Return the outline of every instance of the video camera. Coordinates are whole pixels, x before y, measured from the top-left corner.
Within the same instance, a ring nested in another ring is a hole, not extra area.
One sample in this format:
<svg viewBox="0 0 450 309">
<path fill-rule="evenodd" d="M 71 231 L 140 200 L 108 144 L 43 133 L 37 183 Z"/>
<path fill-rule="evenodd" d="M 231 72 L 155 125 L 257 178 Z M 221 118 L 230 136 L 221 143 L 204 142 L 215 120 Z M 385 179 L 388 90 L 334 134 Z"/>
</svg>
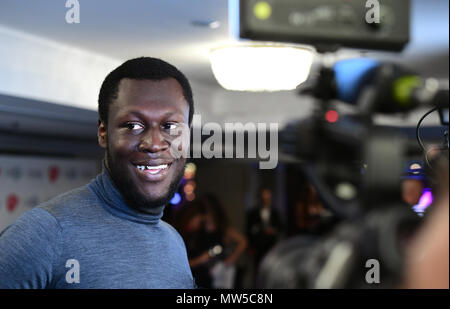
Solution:
<svg viewBox="0 0 450 309">
<path fill-rule="evenodd" d="M 239 1 L 239 37 L 255 40 L 298 43 L 313 45 L 320 50 L 335 50 L 340 47 L 355 47 L 359 48 L 401 51 L 409 40 L 410 20 L 409 16 L 410 6 L 410 1 L 386 0 L 381 1 L 373 0 L 271 0 L 265 1 L 255 0 Z"/>
<path fill-rule="evenodd" d="M 389 288 L 398 286 L 403 276 L 404 245 L 420 223 L 420 218 L 401 202 L 401 190 L 400 183 L 403 166 L 408 157 L 422 155 L 424 151 L 416 143 L 412 143 L 396 130 L 375 125 L 373 119 L 374 114 L 388 114 L 407 113 L 417 108 L 426 106 L 441 110 L 448 107 L 448 87 L 442 87 L 435 79 L 425 79 L 393 63 L 382 63 L 368 58 L 359 58 L 321 64 L 317 79 L 308 83 L 313 86 L 300 88 L 301 93 L 314 97 L 318 103 L 309 119 L 288 124 L 280 135 L 282 152 L 301 164 L 297 165 L 317 190 L 321 200 L 339 219 L 332 232 L 324 237 L 298 236 L 288 239 L 273 249 L 261 263 L 257 281 L 261 288 Z M 401 51 L 409 41 L 410 1 L 386 0 L 382 1 L 342 0 L 307 0 L 303 1 L 285 0 L 245 0 L 239 2 L 239 33 L 241 38 L 270 41 L 311 44 L 320 52 L 336 51 L 340 47 Z M 355 114 L 344 116 L 338 115 L 333 104 L 337 101 L 357 106 Z M 377 263 L 384 280 L 380 282 L 367 277 L 367 268 Z"/>
</svg>

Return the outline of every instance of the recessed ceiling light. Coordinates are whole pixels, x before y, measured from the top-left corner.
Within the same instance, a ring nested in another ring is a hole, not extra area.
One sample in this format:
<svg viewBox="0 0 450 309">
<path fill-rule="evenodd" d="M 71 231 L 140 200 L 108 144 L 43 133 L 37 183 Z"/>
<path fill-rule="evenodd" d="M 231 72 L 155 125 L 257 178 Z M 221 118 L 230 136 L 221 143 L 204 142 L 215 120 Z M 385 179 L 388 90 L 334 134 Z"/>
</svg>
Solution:
<svg viewBox="0 0 450 309">
<path fill-rule="evenodd" d="M 227 46 L 213 49 L 210 53 L 210 60 L 213 73 L 220 85 L 226 89 L 240 91 L 273 91 L 290 90 L 294 89 L 308 78 L 314 55 L 313 49 L 311 48 L 280 44 L 262 44 Z"/>
</svg>

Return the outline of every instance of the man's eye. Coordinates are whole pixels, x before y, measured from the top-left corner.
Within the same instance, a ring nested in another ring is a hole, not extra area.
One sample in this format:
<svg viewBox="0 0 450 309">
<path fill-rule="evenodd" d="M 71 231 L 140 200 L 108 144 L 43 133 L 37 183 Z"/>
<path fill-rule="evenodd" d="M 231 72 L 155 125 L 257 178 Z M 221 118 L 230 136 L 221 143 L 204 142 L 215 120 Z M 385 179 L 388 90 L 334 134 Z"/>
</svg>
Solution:
<svg viewBox="0 0 450 309">
<path fill-rule="evenodd" d="M 171 136 L 180 136 L 183 132 L 183 127 L 181 124 L 177 123 L 167 123 L 163 125 L 163 127 L 164 131 L 168 133 Z"/>
<path fill-rule="evenodd" d="M 173 130 L 177 128 L 178 127 L 177 124 L 173 123 L 167 123 L 163 125 L 164 129 L 169 130 Z"/>
<path fill-rule="evenodd" d="M 144 127 L 141 124 L 137 123 L 129 123 L 125 125 L 127 126 L 126 127 L 130 130 L 134 131 L 142 129 Z"/>
</svg>

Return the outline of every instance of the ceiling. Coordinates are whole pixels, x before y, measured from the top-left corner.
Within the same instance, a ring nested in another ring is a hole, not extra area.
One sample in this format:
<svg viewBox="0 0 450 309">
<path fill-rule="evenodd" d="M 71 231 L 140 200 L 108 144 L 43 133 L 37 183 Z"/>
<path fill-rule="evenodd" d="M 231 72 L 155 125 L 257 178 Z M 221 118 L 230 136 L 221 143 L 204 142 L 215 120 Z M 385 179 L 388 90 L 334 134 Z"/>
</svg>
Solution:
<svg viewBox="0 0 450 309">
<path fill-rule="evenodd" d="M 208 59 L 208 49 L 228 41 L 228 27 L 227 14 L 228 2 L 224 0 L 135 0 L 131 1 L 113 0 L 80 1 L 80 24 L 69 24 L 65 22 L 65 15 L 67 11 L 64 0 L 40 0 L 36 1 L 18 0 L 1 0 L 0 5 L 0 24 L 19 30 L 78 47 L 114 58 L 124 60 L 144 55 L 159 57 L 174 63 L 189 74 L 191 78 L 200 82 L 212 85 L 216 85 L 215 81 L 210 69 Z M 207 22 L 210 21 L 220 21 L 220 26 L 215 29 L 193 25 L 196 22 Z"/>
<path fill-rule="evenodd" d="M 228 33 L 228 0 L 136 0 L 130 1 L 108 0 L 80 0 L 80 24 L 69 24 L 65 22 L 66 9 L 64 0 L 1 0 L 0 5 L 0 26 L 4 26 L 122 61 L 139 56 L 153 56 L 162 58 L 174 64 L 187 74 L 189 78 L 207 89 L 220 89 L 211 72 L 208 57 L 208 50 L 230 41 Z M 402 55 L 386 53 L 369 53 L 374 57 L 393 59 L 403 63 L 425 75 L 448 79 L 449 61 L 449 4 L 448 0 L 412 0 L 412 41 Z M 203 102 L 199 110 L 213 110 L 218 120 L 245 118 L 262 120 L 269 119 L 274 112 L 273 105 L 268 103 L 260 104 L 269 99 L 276 102 L 285 97 L 287 102 L 279 115 L 289 115 L 297 107 L 292 105 L 292 96 L 280 93 L 267 96 L 260 94 L 242 94 L 247 96 L 245 109 L 237 98 L 238 94 L 220 90 L 217 107 L 206 106 L 207 102 Z M 217 20 L 221 25 L 216 28 L 203 27 L 199 25 Z M 226 103 L 227 109 L 218 105 Z"/>
</svg>

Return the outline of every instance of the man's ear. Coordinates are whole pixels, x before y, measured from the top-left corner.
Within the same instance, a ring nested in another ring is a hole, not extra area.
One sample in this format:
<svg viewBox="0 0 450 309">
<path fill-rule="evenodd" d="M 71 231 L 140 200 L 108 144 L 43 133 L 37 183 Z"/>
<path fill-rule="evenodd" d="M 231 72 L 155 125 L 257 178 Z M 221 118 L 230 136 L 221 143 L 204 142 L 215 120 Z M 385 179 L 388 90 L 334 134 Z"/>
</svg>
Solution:
<svg viewBox="0 0 450 309">
<path fill-rule="evenodd" d="M 98 142 L 101 147 L 105 149 L 106 149 L 107 145 L 107 130 L 106 126 L 103 121 L 102 122 L 99 118 L 98 123 L 98 134 L 97 132 L 98 138 Z"/>
</svg>

